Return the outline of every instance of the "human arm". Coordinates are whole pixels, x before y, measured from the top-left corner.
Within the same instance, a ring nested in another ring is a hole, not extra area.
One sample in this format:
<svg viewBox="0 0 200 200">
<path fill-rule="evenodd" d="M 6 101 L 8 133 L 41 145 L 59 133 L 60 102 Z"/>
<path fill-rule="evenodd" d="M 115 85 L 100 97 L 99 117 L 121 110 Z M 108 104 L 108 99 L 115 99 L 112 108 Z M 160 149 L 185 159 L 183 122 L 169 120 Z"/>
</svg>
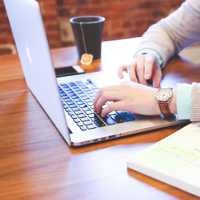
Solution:
<svg viewBox="0 0 200 200">
<path fill-rule="evenodd" d="M 147 115 L 160 115 L 161 113 L 159 109 L 157 101 L 155 95 L 158 89 L 140 84 L 132 82 L 125 82 L 124 84 L 118 85 L 101 88 L 96 96 L 94 100 L 94 109 L 97 113 L 101 113 L 102 118 L 109 113 L 115 110 L 121 110 L 131 112 L 138 114 Z M 170 112 L 178 115 L 178 119 L 181 120 L 200 121 L 200 83 L 184 84 L 186 83 L 179 83 L 177 86 L 177 90 L 173 88 L 173 97 L 169 105 Z M 108 101 L 114 101 L 109 104 L 102 110 L 102 106 Z"/>
<path fill-rule="evenodd" d="M 196 4 L 200 1 L 192 0 L 187 0 L 180 8 L 173 13 L 167 17 L 161 20 L 157 23 L 151 26 L 145 33 L 142 37 L 142 42 L 137 50 L 135 55 L 138 55 L 138 53 L 145 49 L 152 49 L 159 54 L 162 59 L 163 63 L 161 65 L 161 69 L 165 66 L 170 57 L 180 52 L 184 47 L 188 46 L 196 41 L 200 40 L 200 4 Z M 129 74 L 132 81 L 131 76 L 141 78 L 137 74 L 137 68 L 143 68 L 144 75 L 143 75 L 142 79 L 145 79 L 145 72 L 150 70 L 146 70 L 147 66 L 143 65 L 133 65 L 131 60 L 131 64 L 127 65 L 128 69 L 136 74 L 134 76 L 133 73 Z M 120 75 L 124 71 L 120 69 Z M 149 68 L 153 69 L 151 65 Z M 137 63 L 141 63 L 139 60 Z M 124 66 L 123 69 L 126 69 Z M 129 69 L 132 68 L 132 70 Z"/>
<path fill-rule="evenodd" d="M 138 114 L 147 115 L 159 115 L 161 114 L 155 95 L 158 89 L 140 84 L 132 82 L 125 82 L 119 85 L 118 85 L 101 88 L 96 96 L 94 100 L 94 109 L 97 113 L 101 113 L 101 116 L 104 117 L 109 113 L 115 110 L 121 110 L 131 112 Z M 170 111 L 175 114 L 177 112 L 176 109 L 176 90 L 173 90 L 173 98 L 171 102 L 169 103 Z M 108 101 L 113 101 L 113 102 L 109 104 L 102 110 L 102 106 Z"/>
</svg>

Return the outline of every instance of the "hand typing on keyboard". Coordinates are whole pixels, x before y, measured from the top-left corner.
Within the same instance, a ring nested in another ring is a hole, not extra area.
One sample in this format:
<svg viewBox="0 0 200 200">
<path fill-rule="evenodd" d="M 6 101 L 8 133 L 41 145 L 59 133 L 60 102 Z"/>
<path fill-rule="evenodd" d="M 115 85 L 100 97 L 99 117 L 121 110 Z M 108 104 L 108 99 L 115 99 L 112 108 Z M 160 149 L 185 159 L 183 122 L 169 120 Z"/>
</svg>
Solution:
<svg viewBox="0 0 200 200">
<path fill-rule="evenodd" d="M 93 105 L 93 99 L 95 99 L 95 97 L 99 89 L 94 83 L 94 82 L 89 79 L 88 79 L 83 82 L 83 81 L 70 82 L 66 83 L 60 83 L 59 88 L 60 94 L 62 101 L 63 104 L 63 108 L 69 117 L 73 118 L 72 119 L 76 124 L 82 131 L 90 130 L 98 128 L 102 128 L 105 126 L 115 125 L 121 123 L 129 122 L 135 120 L 133 114 L 125 111 L 114 111 L 110 112 L 107 116 L 101 117 L 99 113 L 94 112 Z M 108 106 L 108 102 L 107 101 L 104 106 Z"/>
<path fill-rule="evenodd" d="M 138 114 L 147 115 L 159 115 L 161 114 L 155 95 L 158 89 L 133 82 L 124 82 L 123 84 L 117 85 L 101 88 L 97 94 L 94 100 L 94 109 L 97 113 L 101 113 L 102 118 L 103 117 L 105 116 L 109 113 L 115 110 L 121 110 L 131 112 Z M 176 98 L 173 98 L 173 99 L 170 104 L 170 109 L 172 113 L 175 113 Z M 113 101 L 113 103 L 111 103 L 106 106 L 102 109 L 102 106 L 108 101 Z M 174 93 L 176 92 L 175 90 Z"/>
</svg>

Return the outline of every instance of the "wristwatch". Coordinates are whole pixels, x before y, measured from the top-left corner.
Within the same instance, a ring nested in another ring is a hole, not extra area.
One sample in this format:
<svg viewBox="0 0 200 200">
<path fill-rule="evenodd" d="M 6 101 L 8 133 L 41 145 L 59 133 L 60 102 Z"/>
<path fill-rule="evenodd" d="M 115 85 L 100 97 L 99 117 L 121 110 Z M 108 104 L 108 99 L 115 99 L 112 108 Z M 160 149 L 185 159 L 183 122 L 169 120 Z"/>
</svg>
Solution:
<svg viewBox="0 0 200 200">
<path fill-rule="evenodd" d="M 169 107 L 169 104 L 172 99 L 173 95 L 172 88 L 160 88 L 157 92 L 155 96 L 157 100 L 160 110 L 164 117 L 169 117 L 171 114 Z"/>
</svg>

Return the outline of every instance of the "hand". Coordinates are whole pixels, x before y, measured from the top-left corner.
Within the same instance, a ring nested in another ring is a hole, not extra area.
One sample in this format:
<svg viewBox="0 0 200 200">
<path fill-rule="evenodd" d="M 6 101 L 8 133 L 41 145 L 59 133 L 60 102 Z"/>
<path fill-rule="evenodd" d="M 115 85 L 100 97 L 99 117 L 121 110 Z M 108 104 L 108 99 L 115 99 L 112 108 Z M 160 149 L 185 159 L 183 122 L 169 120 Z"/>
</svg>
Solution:
<svg viewBox="0 0 200 200">
<path fill-rule="evenodd" d="M 101 88 L 97 94 L 94 100 L 94 109 L 97 113 L 101 113 L 101 116 L 104 117 L 109 113 L 115 110 L 121 110 L 131 112 L 138 114 L 147 115 L 159 115 L 161 114 L 155 95 L 158 89 L 151 87 L 132 82 L 125 82 L 119 85 L 118 85 Z M 108 101 L 114 101 L 108 105 L 102 110 L 102 106 Z"/>
<path fill-rule="evenodd" d="M 139 55 L 135 58 L 127 65 L 123 65 L 119 66 L 118 71 L 118 75 L 121 79 L 124 78 L 123 73 L 123 71 L 126 71 L 129 75 L 131 81 L 138 83 L 138 82 L 144 85 L 147 85 L 147 80 L 151 79 L 153 82 L 153 86 L 159 89 L 162 76 L 162 72 L 160 68 L 154 55 L 150 54 L 146 54 L 148 55 Z"/>
</svg>

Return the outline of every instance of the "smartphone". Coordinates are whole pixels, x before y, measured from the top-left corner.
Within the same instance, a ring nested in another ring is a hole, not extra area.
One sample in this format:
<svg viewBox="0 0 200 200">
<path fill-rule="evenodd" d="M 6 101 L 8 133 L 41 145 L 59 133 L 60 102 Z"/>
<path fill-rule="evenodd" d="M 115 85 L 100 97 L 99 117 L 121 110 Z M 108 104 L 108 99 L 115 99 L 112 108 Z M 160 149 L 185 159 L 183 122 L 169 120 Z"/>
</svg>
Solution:
<svg viewBox="0 0 200 200">
<path fill-rule="evenodd" d="M 71 75 L 82 74 L 86 72 L 78 65 L 74 65 L 72 66 L 68 66 L 60 68 L 57 68 L 55 69 L 56 77 L 70 76 Z"/>
</svg>

